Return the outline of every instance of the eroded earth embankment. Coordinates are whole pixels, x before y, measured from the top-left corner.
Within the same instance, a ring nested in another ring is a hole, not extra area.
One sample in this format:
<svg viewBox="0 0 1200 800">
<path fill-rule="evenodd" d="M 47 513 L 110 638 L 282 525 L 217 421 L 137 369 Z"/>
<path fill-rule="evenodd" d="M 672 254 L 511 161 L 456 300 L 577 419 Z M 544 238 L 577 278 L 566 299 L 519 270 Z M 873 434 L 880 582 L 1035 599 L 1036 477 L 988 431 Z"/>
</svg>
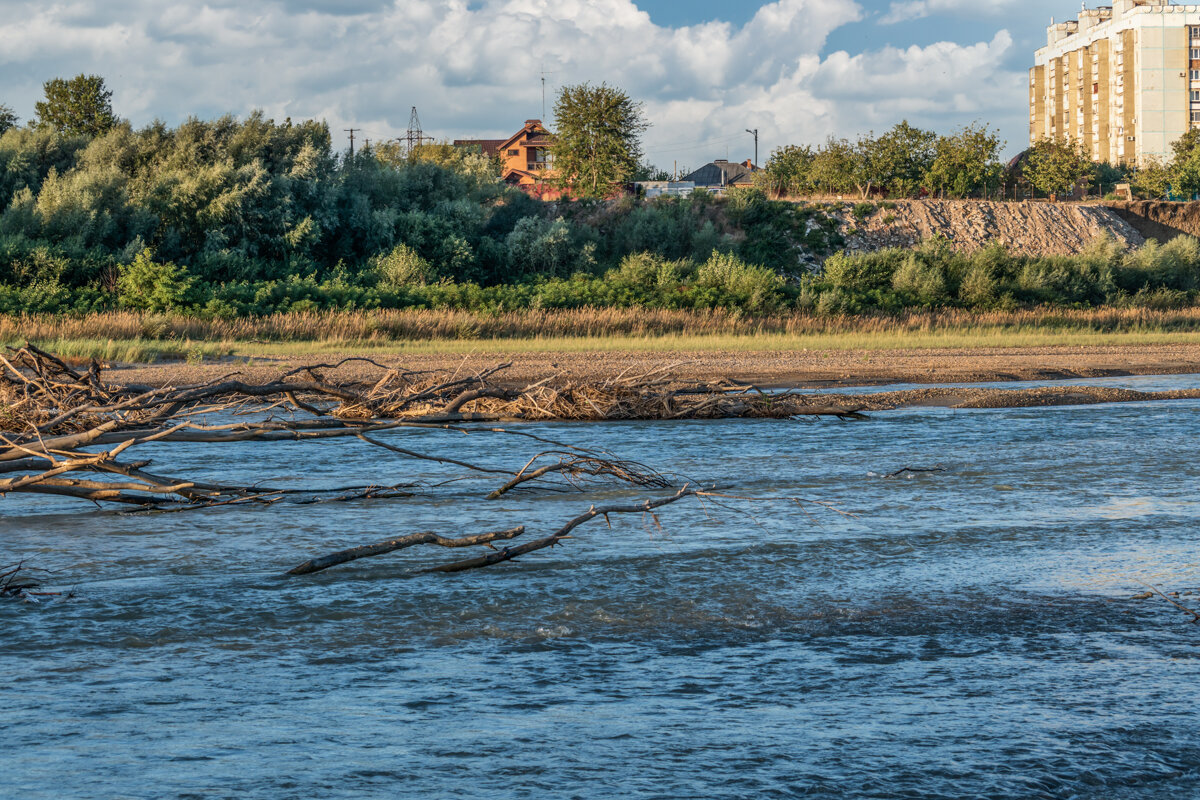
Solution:
<svg viewBox="0 0 1200 800">
<path fill-rule="evenodd" d="M 998 243 L 1021 255 L 1078 254 L 1099 236 L 1109 236 L 1127 247 L 1141 246 L 1148 237 L 1129 219 L 1140 220 L 1137 204 L 1127 204 L 1128 209 L 1096 204 L 1032 202 L 996 202 L 965 200 L 931 200 L 894 201 L 877 205 L 870 214 L 854 216 L 852 206 L 846 209 L 843 231 L 850 252 L 873 251 L 890 247 L 912 247 L 927 239 L 944 236 L 958 251 L 970 253 Z M 1196 220 L 1195 230 L 1200 233 L 1200 219 Z M 1200 217 L 1200 204 L 1186 204 L 1198 206 L 1195 212 Z"/>
<path fill-rule="evenodd" d="M 1162 243 L 1183 235 L 1200 237 L 1200 202 L 1137 201 L 1133 202 L 1106 203 L 1105 207 L 1109 209 L 1137 231 L 1144 239 L 1153 239 Z"/>
</svg>

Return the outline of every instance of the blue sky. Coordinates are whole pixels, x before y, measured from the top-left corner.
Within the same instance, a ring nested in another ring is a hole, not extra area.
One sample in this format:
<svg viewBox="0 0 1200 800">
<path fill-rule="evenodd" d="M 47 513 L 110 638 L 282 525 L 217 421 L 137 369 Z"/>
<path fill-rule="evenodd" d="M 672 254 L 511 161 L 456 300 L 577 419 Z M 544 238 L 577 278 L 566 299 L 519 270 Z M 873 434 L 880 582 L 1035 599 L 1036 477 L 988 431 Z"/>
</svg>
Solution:
<svg viewBox="0 0 1200 800">
<path fill-rule="evenodd" d="M 753 154 L 753 142 L 743 129 L 759 127 L 763 158 L 773 147 L 884 129 L 901 119 L 943 131 L 981 119 L 998 128 L 1012 153 L 1023 147 L 1026 134 L 1026 72 L 1051 16 L 1067 19 L 1079 10 L 1078 0 L 805 0 L 742 3 L 725 0 L 174 0 L 0 0 L 0 100 L 28 118 L 45 79 L 91 71 L 107 77 L 117 111 L 136 125 L 262 109 L 275 118 L 325 118 L 344 145 L 343 128 L 361 128 L 360 138 L 384 139 L 402 134 L 415 104 L 429 133 L 442 138 L 503 136 L 541 113 L 540 73 L 550 72 L 551 93 L 561 83 L 609 81 L 643 101 L 651 124 L 645 150 L 659 166 L 694 165 L 722 156 L 740 160 Z"/>
</svg>

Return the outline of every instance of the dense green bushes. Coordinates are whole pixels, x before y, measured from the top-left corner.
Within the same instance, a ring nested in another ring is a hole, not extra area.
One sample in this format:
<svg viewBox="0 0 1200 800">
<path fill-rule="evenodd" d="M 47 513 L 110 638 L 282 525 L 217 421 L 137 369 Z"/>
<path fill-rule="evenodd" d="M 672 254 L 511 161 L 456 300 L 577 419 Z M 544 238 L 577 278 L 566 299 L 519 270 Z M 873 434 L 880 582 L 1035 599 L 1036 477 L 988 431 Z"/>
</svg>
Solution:
<svg viewBox="0 0 1200 800">
<path fill-rule="evenodd" d="M 1163 246 L 1153 242 L 1129 253 L 1111 238 L 1100 238 L 1079 255 L 1032 257 L 1013 255 L 997 244 L 968 256 L 956 253 L 945 240 L 931 240 L 912 250 L 891 249 L 864 255 L 836 255 L 827 261 L 823 274 L 803 283 L 797 303 L 802 308 L 833 313 L 850 313 L 878 309 L 957 307 L 976 309 L 1005 309 L 1036 305 L 1086 307 L 1106 304 L 1166 308 L 1194 304 L 1200 297 L 1200 240 L 1182 236 Z"/>
<path fill-rule="evenodd" d="M 223 285 L 318 286 L 336 282 L 371 290 L 399 292 L 412 284 L 465 283 L 485 286 L 603 274 L 631 254 L 647 252 L 669 259 L 705 263 L 714 251 L 736 254 L 753 263 L 795 275 L 802 267 L 798 247 L 819 256 L 839 244 L 835 222 L 820 210 L 769 201 L 760 191 L 732 192 L 726 201 L 699 193 L 692 199 L 545 204 L 502 185 L 488 159 L 447 146 L 426 146 L 411 157 L 387 147 L 342 156 L 333 152 L 327 126 L 311 122 L 277 124 L 257 113 L 246 119 L 190 120 L 173 129 L 159 123 L 137 131 L 122 123 L 93 138 L 65 135 L 46 128 L 13 128 L 0 135 L 0 283 L 12 287 L 5 296 L 18 297 L 35 285 L 109 294 L 111 304 L 158 308 L 163 296 L 140 296 L 120 274 L 145 272 L 148 263 L 173 266 L 182 280 L 221 304 Z"/>
<path fill-rule="evenodd" d="M 732 308 L 754 313 L 795 310 L 840 314 L 925 308 L 1011 309 L 1042 305 L 1079 308 L 1106 305 L 1168 309 L 1192 305 L 1200 299 L 1200 241 L 1183 237 L 1165 245 L 1150 244 L 1128 254 L 1112 240 L 1100 240 L 1078 256 L 1022 257 L 995 245 L 971 255 L 958 254 L 943 240 L 928 241 L 914 250 L 894 249 L 859 255 L 838 254 L 828 259 L 823 272 L 788 281 L 772 269 L 752 264 L 733 253 L 715 250 L 701 263 L 690 258 L 672 259 L 650 252 L 631 254 L 610 270 L 542 274 L 512 283 L 485 285 L 471 281 L 431 280 L 428 263 L 404 244 L 358 273 L 336 268 L 327 276 L 296 276 L 260 281 L 207 282 L 175 263 L 156 261 L 145 250 L 117 272 L 115 292 L 93 287 L 71 288 L 43 278 L 22 286 L 0 285 L 0 313 L 41 312 L 81 313 L 120 308 L 227 318 L 287 311 L 422 308 L 498 312 L 511 310 L 598 307 L 641 307 L 661 309 Z M 552 222 L 532 242 L 549 235 L 548 251 L 553 255 L 561 227 Z"/>
<path fill-rule="evenodd" d="M 604 306 L 679 309 L 724 307 L 756 312 L 794 308 L 833 313 L 925 307 L 1005 308 L 1041 304 L 1072 306 L 1134 304 L 1162 308 L 1194 303 L 1200 290 L 1200 242 L 1187 238 L 1126 253 L 1113 241 L 1099 241 L 1078 257 L 1027 258 L 993 247 L 971 256 L 956 254 L 945 240 L 928 242 L 916 249 L 828 257 L 823 271 L 811 275 L 810 267 L 842 246 L 837 220 L 821 207 L 770 201 L 761 190 L 735 190 L 719 200 L 699 191 L 691 199 L 624 200 L 544 204 L 500 185 L 485 158 L 440 146 L 432 159 L 367 149 L 351 157 L 334 153 L 324 124 L 273 122 L 255 114 L 245 120 L 189 121 L 174 129 L 158 124 L 136 131 L 123 124 L 93 138 L 73 137 L 42 129 L 12 128 L 0 135 L 0 313 L 45 312 L 81 313 L 117 308 L 226 317 L 287 311 L 418 307 L 487 310 Z"/>
</svg>

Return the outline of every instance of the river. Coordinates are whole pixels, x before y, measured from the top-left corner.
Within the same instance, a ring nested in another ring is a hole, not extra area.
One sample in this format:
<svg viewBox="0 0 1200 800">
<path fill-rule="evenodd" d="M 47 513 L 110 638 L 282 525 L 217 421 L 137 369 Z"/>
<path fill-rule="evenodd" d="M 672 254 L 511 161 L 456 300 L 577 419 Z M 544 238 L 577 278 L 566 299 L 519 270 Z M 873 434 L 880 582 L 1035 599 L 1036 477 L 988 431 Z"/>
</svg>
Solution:
<svg viewBox="0 0 1200 800">
<path fill-rule="evenodd" d="M 487 570 L 451 576 L 413 575 L 413 568 L 463 556 L 426 549 L 361 561 L 306 578 L 283 578 L 281 572 L 315 555 L 412 531 L 475 532 L 528 522 L 531 535 L 555 529 L 593 501 L 647 496 L 648 492 L 524 492 L 490 503 L 479 498 L 495 478 L 431 486 L 412 499 L 131 516 L 53 499 L 0 498 L 0 559 L 55 569 L 49 581 L 75 597 L 36 604 L 0 602 L 0 796 L 18 798 L 784 798 L 1127 798 L 1200 796 L 1200 627 L 1162 599 L 1132 600 L 1152 583 L 1200 609 L 1200 513 L 1196 449 L 1200 400 L 1165 403 L 988 410 L 911 409 L 875 414 L 869 422 L 708 422 L 540 425 L 538 433 L 616 453 L 694 478 L 732 481 L 743 494 L 825 500 L 856 517 L 786 503 L 678 504 L 661 512 L 662 528 L 635 516 L 590 524 L 563 547 Z M 355 440 L 323 443 L 147 446 L 158 472 L 231 481 L 394 482 L 437 484 L 458 473 L 441 465 L 403 460 Z M 401 431 L 380 438 L 408 447 L 511 468 L 537 451 L 516 437 Z M 1194 388 L 1200 377 L 1153 378 L 1155 388 Z M 938 465 L 946 472 L 883 478 L 895 469 Z M 1101 384 L 1145 388 L 1138 379 L 1108 379 Z"/>
</svg>

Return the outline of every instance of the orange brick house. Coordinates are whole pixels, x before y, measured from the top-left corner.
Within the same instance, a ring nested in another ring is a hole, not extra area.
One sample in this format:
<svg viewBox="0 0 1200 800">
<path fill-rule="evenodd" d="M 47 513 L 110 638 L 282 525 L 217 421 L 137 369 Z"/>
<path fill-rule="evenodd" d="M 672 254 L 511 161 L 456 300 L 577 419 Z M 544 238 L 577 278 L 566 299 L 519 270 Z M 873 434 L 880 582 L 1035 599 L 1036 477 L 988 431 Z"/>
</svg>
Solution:
<svg viewBox="0 0 1200 800">
<path fill-rule="evenodd" d="M 544 183 L 552 162 L 550 151 L 553 141 L 552 136 L 539 120 L 527 120 L 523 128 L 500 145 L 498 153 L 504 164 L 503 180 L 508 183 L 520 186 L 533 186 Z"/>
<path fill-rule="evenodd" d="M 546 177 L 552 163 L 550 149 L 553 143 L 552 135 L 539 120 L 526 120 L 524 126 L 514 135 L 505 140 L 455 140 L 454 146 L 478 148 L 485 154 L 499 157 L 503 163 L 502 179 L 509 184 L 540 193 L 546 182 Z"/>
</svg>

